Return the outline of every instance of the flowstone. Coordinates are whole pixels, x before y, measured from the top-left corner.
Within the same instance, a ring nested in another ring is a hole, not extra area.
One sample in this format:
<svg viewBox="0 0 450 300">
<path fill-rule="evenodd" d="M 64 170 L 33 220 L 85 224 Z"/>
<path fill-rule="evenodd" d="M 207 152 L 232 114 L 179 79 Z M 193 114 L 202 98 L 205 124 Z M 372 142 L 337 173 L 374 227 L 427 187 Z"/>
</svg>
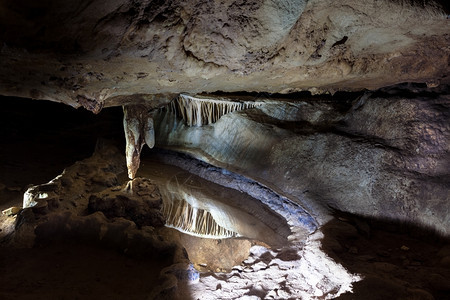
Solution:
<svg viewBox="0 0 450 300">
<path fill-rule="evenodd" d="M 218 121 L 222 116 L 235 111 L 239 111 L 256 107 L 261 106 L 263 102 L 247 101 L 238 101 L 220 97 L 211 98 L 211 97 L 192 96 L 183 94 L 179 94 L 181 95 L 168 105 L 168 109 L 169 113 L 173 113 L 177 116 L 181 116 L 187 126 L 198 126 L 212 124 Z"/>
</svg>

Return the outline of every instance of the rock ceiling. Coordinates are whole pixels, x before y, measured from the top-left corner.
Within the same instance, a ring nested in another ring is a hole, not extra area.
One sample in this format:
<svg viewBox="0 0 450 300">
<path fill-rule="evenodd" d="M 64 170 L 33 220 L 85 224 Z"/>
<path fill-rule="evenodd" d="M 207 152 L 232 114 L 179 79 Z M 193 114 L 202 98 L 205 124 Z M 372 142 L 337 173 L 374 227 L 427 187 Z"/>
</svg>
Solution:
<svg viewBox="0 0 450 300">
<path fill-rule="evenodd" d="M 145 101 L 157 106 L 168 101 L 173 94 L 184 93 L 253 91 L 257 92 L 284 93 L 306 90 L 316 93 L 373 89 L 402 82 L 423 82 L 432 87 L 449 81 L 450 23 L 447 15 L 448 5 L 431 2 L 359 0 L 339 1 L 324 0 L 208 1 L 203 0 L 181 1 L 85 0 L 52 1 L 4 0 L 0 5 L 0 94 L 56 101 L 98 112 L 104 107 Z"/>
</svg>

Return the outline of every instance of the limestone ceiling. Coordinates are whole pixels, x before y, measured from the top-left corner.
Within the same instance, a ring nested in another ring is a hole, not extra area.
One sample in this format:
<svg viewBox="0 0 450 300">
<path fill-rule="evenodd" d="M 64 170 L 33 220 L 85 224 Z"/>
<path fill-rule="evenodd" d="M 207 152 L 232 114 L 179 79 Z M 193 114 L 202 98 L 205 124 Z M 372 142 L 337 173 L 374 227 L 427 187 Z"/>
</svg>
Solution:
<svg viewBox="0 0 450 300">
<path fill-rule="evenodd" d="M 325 0 L 278 0 L 254 1 L 234 0 L 214 1 L 198 0 L 184 1 L 78 0 L 56 1 L 5 0 L 0 3 L 0 94 L 58 101 L 77 107 L 82 106 L 94 112 L 100 111 L 102 107 L 141 102 L 151 103 L 155 106 L 165 103 L 177 93 L 223 92 L 249 91 L 279 93 L 309 90 L 315 93 L 349 90 L 373 89 L 402 82 L 426 82 L 430 87 L 449 83 L 450 21 L 442 6 L 431 1 L 410 4 L 415 1 L 359 0 L 339 1 Z"/>
</svg>

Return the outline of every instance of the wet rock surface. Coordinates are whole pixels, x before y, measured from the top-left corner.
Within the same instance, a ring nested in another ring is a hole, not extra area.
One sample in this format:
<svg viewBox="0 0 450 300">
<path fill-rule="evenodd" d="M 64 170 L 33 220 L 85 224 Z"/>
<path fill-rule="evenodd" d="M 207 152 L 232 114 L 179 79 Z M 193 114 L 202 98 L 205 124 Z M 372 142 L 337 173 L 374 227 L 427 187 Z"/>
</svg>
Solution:
<svg viewBox="0 0 450 300">
<path fill-rule="evenodd" d="M 226 115 L 213 124 L 194 128 L 184 126 L 179 119 L 167 113 L 155 118 L 156 138 L 158 146 L 185 152 L 199 159 L 221 166 L 266 185 L 271 189 L 296 201 L 316 219 L 325 221 L 329 207 L 342 211 L 379 218 L 398 219 L 406 223 L 411 222 L 435 229 L 444 234 L 449 234 L 449 199 L 448 177 L 450 133 L 448 121 L 449 115 L 449 97 L 446 89 L 437 94 L 423 86 L 405 86 L 401 85 L 373 93 L 338 95 L 334 98 L 298 98 L 283 102 L 275 98 L 260 99 L 264 104 L 260 107 Z"/>
<path fill-rule="evenodd" d="M 241 264 L 250 254 L 250 248 L 258 241 L 253 241 L 243 238 L 239 239 L 235 238 L 219 239 L 202 238 L 180 233 L 180 232 L 169 228 L 164 234 L 168 236 L 173 236 L 173 239 L 179 240 L 188 253 L 189 259 L 194 265 L 196 269 L 200 271 L 202 277 L 205 272 L 229 273 L 236 266 Z"/>
</svg>

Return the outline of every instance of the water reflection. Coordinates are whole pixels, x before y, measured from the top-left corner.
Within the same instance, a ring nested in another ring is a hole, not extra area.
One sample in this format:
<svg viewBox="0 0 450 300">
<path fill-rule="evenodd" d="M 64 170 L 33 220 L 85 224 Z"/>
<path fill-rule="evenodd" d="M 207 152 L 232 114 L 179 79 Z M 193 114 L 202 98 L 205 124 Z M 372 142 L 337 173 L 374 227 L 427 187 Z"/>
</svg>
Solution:
<svg viewBox="0 0 450 300">
<path fill-rule="evenodd" d="M 158 184 L 163 200 L 163 207 L 162 211 L 166 219 L 166 225 L 187 234 L 205 238 L 214 238 L 219 239 L 237 237 L 243 237 L 261 241 L 271 246 L 278 246 L 286 244 L 290 230 L 284 218 L 279 215 L 257 200 L 243 193 L 210 182 L 173 166 L 164 165 L 155 161 L 145 161 L 142 166 L 139 175 L 153 180 Z"/>
<path fill-rule="evenodd" d="M 163 214 L 166 219 L 166 226 L 174 228 L 180 231 L 191 235 L 208 238 L 226 238 L 239 236 L 239 234 L 233 231 L 231 226 L 226 222 L 219 226 L 219 220 L 217 212 L 220 213 L 220 209 L 215 209 L 214 205 L 208 205 L 208 208 L 201 204 L 207 199 L 198 201 L 194 196 L 178 190 L 176 189 L 171 191 L 164 189 L 160 189 L 162 192 L 163 202 L 163 206 L 162 210 Z M 231 217 L 226 213 L 225 222 Z"/>
</svg>

